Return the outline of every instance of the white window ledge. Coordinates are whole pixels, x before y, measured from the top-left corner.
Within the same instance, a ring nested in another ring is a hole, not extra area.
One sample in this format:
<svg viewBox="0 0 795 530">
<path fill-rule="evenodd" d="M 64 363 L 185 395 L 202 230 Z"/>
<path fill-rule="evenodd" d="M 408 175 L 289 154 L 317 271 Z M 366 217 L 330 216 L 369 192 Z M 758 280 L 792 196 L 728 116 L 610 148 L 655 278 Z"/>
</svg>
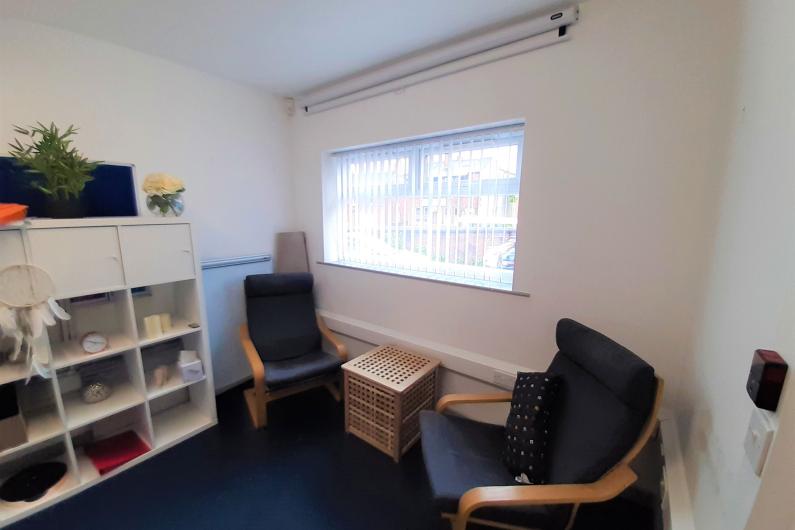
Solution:
<svg viewBox="0 0 795 530">
<path fill-rule="evenodd" d="M 334 262 L 318 261 L 317 264 L 363 271 L 424 281 L 477 289 L 498 293 L 524 297 L 530 297 L 529 293 L 513 290 L 507 285 L 492 281 L 471 278 L 457 277 L 452 278 L 446 275 L 431 272 L 419 271 L 404 271 L 383 266 L 359 264 L 355 264 L 343 262 Z"/>
</svg>

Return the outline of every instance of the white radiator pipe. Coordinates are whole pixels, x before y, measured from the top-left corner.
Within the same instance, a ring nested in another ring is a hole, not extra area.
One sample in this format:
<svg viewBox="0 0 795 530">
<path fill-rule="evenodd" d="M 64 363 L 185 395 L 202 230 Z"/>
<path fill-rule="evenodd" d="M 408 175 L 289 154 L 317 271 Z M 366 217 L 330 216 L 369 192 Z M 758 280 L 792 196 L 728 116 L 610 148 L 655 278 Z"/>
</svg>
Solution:
<svg viewBox="0 0 795 530">
<path fill-rule="evenodd" d="M 575 6 L 545 16 L 516 23 L 476 37 L 454 43 L 392 63 L 346 80 L 313 91 L 298 98 L 296 105 L 308 113 L 317 112 L 395 90 L 542 47 L 568 39 L 568 32 L 559 29 L 577 22 L 579 9 Z"/>
</svg>

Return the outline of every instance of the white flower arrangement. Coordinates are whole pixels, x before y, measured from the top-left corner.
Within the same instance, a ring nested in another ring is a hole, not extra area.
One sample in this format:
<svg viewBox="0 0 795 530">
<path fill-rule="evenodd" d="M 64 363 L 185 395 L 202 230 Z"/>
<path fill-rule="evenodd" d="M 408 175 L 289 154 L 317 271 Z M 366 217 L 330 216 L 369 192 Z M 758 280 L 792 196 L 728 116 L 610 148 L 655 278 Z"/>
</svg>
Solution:
<svg viewBox="0 0 795 530">
<path fill-rule="evenodd" d="M 143 191 L 149 195 L 169 195 L 184 192 L 185 188 L 183 183 L 180 179 L 165 173 L 151 173 L 145 179 L 143 185 Z"/>
<path fill-rule="evenodd" d="M 147 195 L 147 205 L 150 210 L 164 216 L 169 215 L 170 211 L 175 215 L 180 215 L 184 206 L 179 195 L 185 191 L 185 187 L 181 179 L 165 173 L 153 173 L 146 176 L 142 188 Z"/>
</svg>

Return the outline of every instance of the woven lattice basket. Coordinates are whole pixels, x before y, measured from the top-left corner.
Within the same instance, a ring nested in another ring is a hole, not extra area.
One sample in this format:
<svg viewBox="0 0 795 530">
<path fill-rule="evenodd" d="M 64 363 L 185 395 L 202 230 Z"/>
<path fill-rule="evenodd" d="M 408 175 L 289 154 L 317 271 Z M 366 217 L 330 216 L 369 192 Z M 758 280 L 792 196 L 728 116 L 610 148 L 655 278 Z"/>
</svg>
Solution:
<svg viewBox="0 0 795 530">
<path fill-rule="evenodd" d="M 436 395 L 437 370 L 439 361 L 424 357 L 396 346 L 389 345 L 379 347 L 343 365 L 345 377 L 345 421 L 346 431 L 359 437 L 392 457 L 396 462 L 419 438 L 419 411 L 433 407 Z"/>
</svg>

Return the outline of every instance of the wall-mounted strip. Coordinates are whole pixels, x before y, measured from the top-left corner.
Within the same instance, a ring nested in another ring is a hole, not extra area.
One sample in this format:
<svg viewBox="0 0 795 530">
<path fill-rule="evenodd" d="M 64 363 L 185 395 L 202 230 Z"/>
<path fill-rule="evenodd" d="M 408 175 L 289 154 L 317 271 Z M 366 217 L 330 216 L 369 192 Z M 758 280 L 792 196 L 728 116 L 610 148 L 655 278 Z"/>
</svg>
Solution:
<svg viewBox="0 0 795 530">
<path fill-rule="evenodd" d="M 247 264 L 263 262 L 270 262 L 272 258 L 269 254 L 262 254 L 258 255 L 242 256 L 236 257 L 202 260 L 201 265 L 203 270 L 226 267 L 237 266 Z"/>
</svg>

